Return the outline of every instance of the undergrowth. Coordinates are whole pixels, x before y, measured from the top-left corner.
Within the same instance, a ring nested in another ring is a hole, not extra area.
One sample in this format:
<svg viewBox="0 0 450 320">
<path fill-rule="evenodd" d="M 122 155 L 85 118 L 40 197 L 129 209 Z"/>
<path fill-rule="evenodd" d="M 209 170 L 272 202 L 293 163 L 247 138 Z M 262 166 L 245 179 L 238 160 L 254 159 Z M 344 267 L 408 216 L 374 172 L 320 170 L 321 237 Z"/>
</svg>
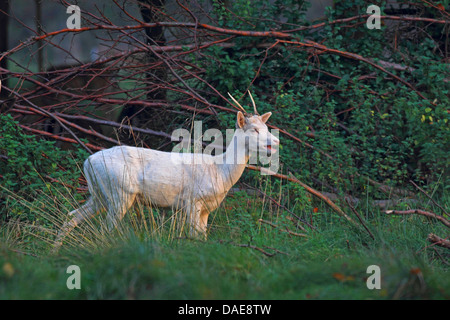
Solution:
<svg viewBox="0 0 450 320">
<path fill-rule="evenodd" d="M 55 236 L 70 209 L 58 212 L 50 203 L 42 203 L 35 212 L 40 218 L 33 222 L 13 218 L 0 227 L 0 299 L 279 299 L 448 299 L 450 294 L 448 267 L 449 254 L 444 249 L 431 246 L 426 240 L 427 233 L 445 234 L 444 226 L 417 216 L 399 217 L 387 216 L 378 208 L 362 204 L 358 207 L 374 237 L 350 225 L 327 206 L 308 195 L 291 199 L 296 217 L 290 212 L 274 204 L 268 195 L 284 203 L 295 188 L 290 184 L 282 184 L 268 176 L 253 182 L 267 193 L 257 196 L 246 190 L 231 193 L 218 210 L 210 215 L 208 240 L 189 238 L 174 216 L 181 213 L 136 205 L 124 218 L 117 229 L 111 232 L 106 231 L 104 214 L 76 228 L 57 254 L 50 254 Z M 81 271 L 81 290 L 69 290 L 65 284 L 69 276 L 66 272 L 69 265 L 78 265 Z M 369 290 L 365 283 L 369 275 L 366 271 L 371 264 L 381 268 L 381 290 Z M 22 198 L 17 200 L 25 207 L 32 203 Z M 69 192 L 66 201 L 77 206 Z"/>
<path fill-rule="evenodd" d="M 213 46 L 206 48 L 201 58 L 192 53 L 191 61 L 205 71 L 205 81 L 219 92 L 240 96 L 250 86 L 260 112 L 274 112 L 270 122 L 305 141 L 300 144 L 281 134 L 280 157 L 285 173 L 292 172 L 302 181 L 324 191 L 332 191 L 342 200 L 347 193 L 358 198 L 355 208 L 371 232 L 351 226 L 324 203 L 312 197 L 300 186 L 247 171 L 238 186 L 244 189 L 228 195 L 221 207 L 209 217 L 208 241 L 187 237 L 179 212 L 145 207 L 140 203 L 127 214 L 117 230 L 106 231 L 104 213 L 75 229 L 57 254 L 50 254 L 55 237 L 70 212 L 85 201 L 86 191 L 80 169 L 87 154 L 82 149 L 60 150 L 54 143 L 25 134 L 11 116 L 0 115 L 0 299 L 7 299 L 277 299 L 450 299 L 449 251 L 426 241 L 428 233 L 449 235 L 443 225 L 419 216 L 386 216 L 376 200 L 394 200 L 394 193 L 382 191 L 370 181 L 377 181 L 388 187 L 395 186 L 414 195 L 388 208 L 408 209 L 419 208 L 442 214 L 442 210 L 409 183 L 414 181 L 443 208 L 450 204 L 448 193 L 449 105 L 448 59 L 443 58 L 444 27 L 417 25 L 413 37 L 395 36 L 395 46 L 386 40 L 390 33 L 368 30 L 362 23 L 349 28 L 334 24 L 324 26 L 318 33 L 300 29 L 293 35 L 301 41 L 306 38 L 338 50 L 357 53 L 376 62 L 380 57 L 387 62 L 407 66 L 415 71 L 389 71 L 419 89 L 426 99 L 399 82 L 366 64 L 325 52 L 320 54 L 283 45 L 262 49 L 253 46 L 249 37 L 236 37 L 231 48 Z M 233 1 L 227 9 L 221 1 L 214 1 L 213 15 L 221 27 L 255 31 L 289 29 L 291 25 L 308 25 L 303 16 L 307 7 L 296 1 L 242 1 Z M 359 9 L 367 7 L 367 0 L 335 1 L 335 7 L 327 10 L 327 20 L 366 14 Z M 77 264 L 81 271 L 81 290 L 68 290 L 66 268 Z M 369 265 L 378 265 L 381 271 L 381 290 L 369 290 L 366 285 Z M 233 114 L 220 113 L 221 126 L 234 127 L 235 118 Z M 189 79 L 191 86 L 202 93 L 204 84 Z M 356 220 L 344 202 L 337 200 L 337 204 Z M 273 18 L 282 14 L 286 24 L 276 24 Z M 225 101 L 212 97 L 210 102 L 220 105 Z M 430 13 L 431 8 L 424 8 L 424 13 Z"/>
</svg>

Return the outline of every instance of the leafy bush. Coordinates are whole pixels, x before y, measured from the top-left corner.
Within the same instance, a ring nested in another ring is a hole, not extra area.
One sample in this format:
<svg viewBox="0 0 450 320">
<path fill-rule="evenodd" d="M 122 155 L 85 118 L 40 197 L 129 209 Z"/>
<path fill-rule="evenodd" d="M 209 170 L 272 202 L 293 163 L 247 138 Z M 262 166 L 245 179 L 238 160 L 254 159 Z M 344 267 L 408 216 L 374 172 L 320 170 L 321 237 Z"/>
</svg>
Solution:
<svg viewBox="0 0 450 320">
<path fill-rule="evenodd" d="M 276 39 L 264 39 L 269 44 L 264 48 L 256 48 L 251 37 L 235 38 L 233 48 L 210 47 L 209 58 L 202 61 L 208 80 L 221 92 L 230 92 L 240 96 L 242 90 L 250 85 L 260 112 L 273 111 L 271 122 L 303 140 L 303 144 L 294 142 L 281 134 L 281 161 L 291 170 L 297 171 L 306 182 L 312 176 L 340 190 L 362 192 L 369 178 L 390 185 L 406 185 L 412 179 L 434 188 L 436 181 L 448 185 L 448 175 L 450 134 L 448 125 L 450 98 L 449 66 L 442 51 L 437 49 L 445 38 L 443 27 L 430 27 L 429 33 L 418 30 L 414 36 L 397 37 L 395 46 L 388 43 L 389 32 L 384 25 L 381 30 L 368 30 L 363 22 L 350 27 L 337 24 L 324 26 L 320 31 L 300 30 L 294 33 L 299 40 L 309 39 L 334 49 L 356 53 L 377 63 L 378 59 L 414 68 L 411 72 L 387 69 L 416 88 L 427 98 L 424 99 L 404 84 L 368 64 L 327 52 L 320 52 L 284 45 L 270 46 Z M 300 1 L 277 1 L 273 2 L 240 0 L 232 2 L 227 11 L 219 0 L 215 2 L 215 14 L 222 27 L 257 31 L 290 29 L 290 24 L 309 25 L 303 17 L 308 3 Z M 336 1 L 335 8 L 327 8 L 328 21 L 366 13 L 367 1 Z M 274 19 L 282 16 L 285 21 L 283 25 L 276 24 Z"/>
<path fill-rule="evenodd" d="M 17 218 L 22 216 L 31 220 L 36 220 L 35 213 L 32 209 L 33 205 L 43 206 L 50 201 L 54 194 L 62 194 L 67 196 L 58 197 L 58 202 L 53 205 L 64 205 L 64 201 L 68 199 L 67 185 L 75 188 L 79 186 L 78 179 L 81 173 L 80 165 L 87 156 L 86 151 L 79 149 L 71 151 L 62 150 L 56 146 L 54 141 L 41 140 L 34 136 L 25 134 L 10 115 L 0 115 L 0 219 L 5 220 L 13 217 Z"/>
</svg>

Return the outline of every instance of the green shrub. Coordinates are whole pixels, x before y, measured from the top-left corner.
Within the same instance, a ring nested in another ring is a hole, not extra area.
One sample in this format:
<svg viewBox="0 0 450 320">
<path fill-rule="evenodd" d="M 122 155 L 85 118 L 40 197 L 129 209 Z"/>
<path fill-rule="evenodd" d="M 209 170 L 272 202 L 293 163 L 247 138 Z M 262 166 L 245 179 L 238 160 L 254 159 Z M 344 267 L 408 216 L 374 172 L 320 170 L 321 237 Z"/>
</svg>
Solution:
<svg viewBox="0 0 450 320">
<path fill-rule="evenodd" d="M 275 43 L 276 39 L 260 39 L 249 37 L 234 38 L 235 47 L 229 48 L 211 47 L 201 62 L 207 73 L 207 79 L 220 92 L 230 92 L 237 97 L 250 85 L 260 112 L 274 111 L 270 122 L 302 139 L 304 143 L 294 142 L 281 133 L 281 160 L 286 167 L 296 171 L 304 181 L 311 182 L 310 178 L 314 177 L 340 190 L 357 194 L 363 192 L 369 178 L 393 186 L 408 186 L 410 179 L 434 189 L 437 182 L 448 185 L 448 173 L 450 140 L 448 107 L 450 103 L 450 70 L 441 50 L 436 49 L 445 38 L 444 28 L 437 26 L 428 28 L 429 33 L 419 32 L 413 37 L 398 37 L 395 49 L 386 40 L 386 28 L 369 30 L 363 22 L 350 27 L 337 24 L 325 26 L 318 32 L 300 30 L 294 33 L 300 42 L 305 38 L 319 42 L 330 48 L 356 53 L 376 62 L 380 59 L 414 68 L 413 72 L 389 70 L 418 89 L 427 99 L 421 97 L 407 86 L 366 63 L 325 52 L 316 54 L 304 48 L 294 49 L 288 45 L 281 45 L 268 49 L 255 47 L 255 41 Z M 222 27 L 257 31 L 292 28 L 291 24 L 309 25 L 303 16 L 308 5 L 302 1 L 276 1 L 272 4 L 262 1 L 232 1 L 226 11 L 220 1 L 215 2 L 215 14 Z M 335 9 L 327 8 L 327 19 L 332 20 L 364 14 L 369 2 L 360 0 L 351 2 L 335 1 Z M 281 13 L 286 22 L 282 25 L 276 22 Z"/>
<path fill-rule="evenodd" d="M 33 206 L 43 206 L 47 203 L 52 202 L 55 194 L 62 194 L 67 196 L 58 196 L 58 200 L 55 199 L 54 206 L 65 205 L 69 198 L 68 189 L 79 187 L 78 179 L 81 174 L 80 166 L 87 155 L 86 151 L 80 149 L 65 151 L 55 146 L 55 142 L 40 139 L 35 136 L 25 134 L 10 115 L 0 115 L 0 220 L 22 217 L 32 221 L 37 219 Z"/>
</svg>

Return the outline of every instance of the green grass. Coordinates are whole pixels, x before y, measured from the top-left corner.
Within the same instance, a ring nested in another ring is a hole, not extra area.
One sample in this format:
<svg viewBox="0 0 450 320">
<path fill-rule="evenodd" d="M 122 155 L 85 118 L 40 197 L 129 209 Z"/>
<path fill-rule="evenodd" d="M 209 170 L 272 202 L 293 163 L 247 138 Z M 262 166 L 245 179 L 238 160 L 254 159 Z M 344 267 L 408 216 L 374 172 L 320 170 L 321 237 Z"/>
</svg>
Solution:
<svg viewBox="0 0 450 320">
<path fill-rule="evenodd" d="M 377 209 L 369 208 L 371 216 L 367 222 L 376 239 L 371 239 L 365 231 L 357 230 L 320 204 L 318 214 L 308 213 L 309 207 L 299 208 L 297 213 L 314 224 L 317 230 L 296 230 L 294 224 L 287 219 L 288 213 L 239 193 L 228 198 L 220 209 L 210 218 L 211 230 L 207 241 L 190 239 L 174 231 L 169 214 L 159 228 L 155 228 L 155 217 L 147 215 L 146 226 L 135 221 L 131 212 L 118 230 L 111 233 L 103 231 L 101 215 L 96 222 L 82 225 L 55 256 L 48 254 L 55 230 L 22 222 L 2 225 L 0 231 L 0 299 L 412 299 L 448 299 L 450 295 L 449 266 L 442 260 L 450 256 L 443 248 L 427 247 L 426 236 L 431 232 L 445 236 L 448 231 L 441 225 L 417 216 L 400 217 L 386 216 Z M 81 290 L 70 290 L 66 288 L 67 268 L 71 265 L 79 265 L 81 272 Z M 368 265 L 378 265 L 381 269 L 381 290 L 369 290 L 366 285 Z M 307 238 L 293 236 L 281 231 L 282 226 L 296 232 L 307 233 Z M 260 217 L 279 225 L 278 230 L 257 221 Z M 246 245 L 255 246 L 274 256 L 268 256 Z"/>
</svg>

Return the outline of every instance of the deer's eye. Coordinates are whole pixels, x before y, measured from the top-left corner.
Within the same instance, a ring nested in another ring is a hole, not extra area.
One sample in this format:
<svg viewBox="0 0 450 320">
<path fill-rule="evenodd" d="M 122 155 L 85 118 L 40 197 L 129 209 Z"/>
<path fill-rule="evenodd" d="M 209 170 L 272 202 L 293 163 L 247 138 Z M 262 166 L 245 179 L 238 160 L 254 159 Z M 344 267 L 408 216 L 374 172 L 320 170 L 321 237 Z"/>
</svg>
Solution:
<svg viewBox="0 0 450 320">
<path fill-rule="evenodd" d="M 252 129 L 258 134 L 259 134 L 259 130 L 256 128 Z"/>
</svg>

